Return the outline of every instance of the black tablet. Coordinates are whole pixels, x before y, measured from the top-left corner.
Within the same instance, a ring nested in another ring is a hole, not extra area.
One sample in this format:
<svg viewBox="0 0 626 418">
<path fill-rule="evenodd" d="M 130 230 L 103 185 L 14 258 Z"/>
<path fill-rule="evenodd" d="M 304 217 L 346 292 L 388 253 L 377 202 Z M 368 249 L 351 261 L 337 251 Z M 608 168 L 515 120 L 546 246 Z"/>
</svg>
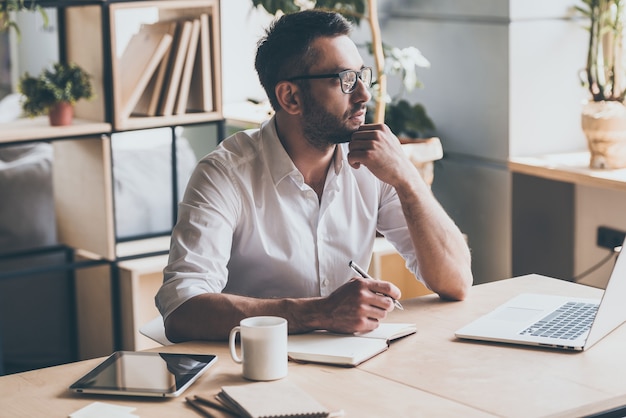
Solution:
<svg viewBox="0 0 626 418">
<path fill-rule="evenodd" d="M 217 361 L 218 356 L 172 353 L 117 351 L 84 376 L 70 386 L 70 390 L 79 393 L 117 395 L 163 397 L 175 397 L 179 395 L 212 365 Z"/>
</svg>

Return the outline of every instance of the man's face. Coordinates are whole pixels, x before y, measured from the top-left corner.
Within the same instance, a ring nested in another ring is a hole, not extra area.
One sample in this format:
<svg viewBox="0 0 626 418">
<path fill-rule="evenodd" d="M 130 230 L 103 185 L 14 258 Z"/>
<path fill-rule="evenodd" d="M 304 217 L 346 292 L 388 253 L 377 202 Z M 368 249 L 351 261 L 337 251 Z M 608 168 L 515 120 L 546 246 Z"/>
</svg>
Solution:
<svg viewBox="0 0 626 418">
<path fill-rule="evenodd" d="M 342 91 L 339 77 L 308 80 L 308 86 L 302 89 L 302 117 L 304 134 L 310 143 L 319 148 L 324 148 L 331 144 L 335 144 L 350 141 L 352 134 L 365 122 L 366 103 L 370 100 L 371 96 L 364 84 L 359 80 L 353 92 L 347 94 Z M 338 73 L 345 70 L 353 70 L 360 71 L 363 65 L 363 61 L 353 41 L 347 35 L 333 38 L 320 38 L 314 42 L 313 47 L 317 49 L 321 58 L 308 72 L 312 75 L 319 74 Z"/>
</svg>

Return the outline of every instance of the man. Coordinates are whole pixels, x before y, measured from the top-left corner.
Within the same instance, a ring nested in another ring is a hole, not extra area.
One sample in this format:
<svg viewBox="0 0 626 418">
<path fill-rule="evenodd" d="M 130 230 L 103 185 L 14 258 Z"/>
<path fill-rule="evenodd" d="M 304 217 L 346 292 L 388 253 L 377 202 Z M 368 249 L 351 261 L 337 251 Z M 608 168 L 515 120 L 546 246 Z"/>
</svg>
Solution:
<svg viewBox="0 0 626 418">
<path fill-rule="evenodd" d="M 393 283 L 359 278 L 348 268 L 350 259 L 365 267 L 369 264 L 377 230 L 398 248 L 417 277 L 444 299 L 464 300 L 472 283 L 469 251 L 460 231 L 443 210 L 404 153 L 397 138 L 384 124 L 364 125 L 371 75 L 350 36 L 351 25 L 338 14 L 319 11 L 305 11 L 284 16 L 273 23 L 258 46 L 255 68 L 276 114 L 259 129 L 236 133 L 198 163 L 179 207 L 179 219 L 173 231 L 169 262 L 156 302 L 164 318 L 167 338 L 176 342 L 195 339 L 224 340 L 243 317 L 269 315 L 286 317 L 290 334 L 322 329 L 345 333 L 372 331 L 394 306 L 393 301 L 402 295 Z"/>
</svg>

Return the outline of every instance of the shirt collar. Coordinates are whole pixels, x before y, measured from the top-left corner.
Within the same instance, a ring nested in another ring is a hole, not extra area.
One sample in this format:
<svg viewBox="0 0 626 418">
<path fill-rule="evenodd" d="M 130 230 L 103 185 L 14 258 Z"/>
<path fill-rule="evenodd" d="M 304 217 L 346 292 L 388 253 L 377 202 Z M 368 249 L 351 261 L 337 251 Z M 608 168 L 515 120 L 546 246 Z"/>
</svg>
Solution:
<svg viewBox="0 0 626 418">
<path fill-rule="evenodd" d="M 300 178 L 302 182 L 302 176 L 287 153 L 277 135 L 275 116 L 261 124 L 260 133 L 260 140 L 262 144 L 261 151 L 267 163 L 275 185 L 279 184 L 282 180 L 289 176 Z M 339 175 L 344 165 L 347 164 L 347 148 L 348 144 L 340 144 L 336 149 L 333 162 L 333 167 L 336 175 Z"/>
<path fill-rule="evenodd" d="M 284 148 L 277 135 L 275 116 L 272 116 L 270 119 L 262 123 L 260 130 L 260 141 L 262 145 L 261 151 L 264 159 L 267 163 L 275 185 L 278 185 L 284 178 L 299 172 Z"/>
</svg>

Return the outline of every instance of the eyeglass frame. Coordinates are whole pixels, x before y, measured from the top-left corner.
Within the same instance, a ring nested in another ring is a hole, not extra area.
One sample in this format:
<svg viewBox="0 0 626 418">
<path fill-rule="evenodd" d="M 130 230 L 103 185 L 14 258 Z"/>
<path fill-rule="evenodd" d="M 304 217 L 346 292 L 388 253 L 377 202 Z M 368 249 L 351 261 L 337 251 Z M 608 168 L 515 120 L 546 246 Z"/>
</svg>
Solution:
<svg viewBox="0 0 626 418">
<path fill-rule="evenodd" d="M 355 91 L 357 85 L 359 80 L 365 84 L 367 88 L 371 87 L 373 80 L 373 71 L 372 67 L 364 67 L 359 70 L 345 70 L 337 73 L 333 73 L 314 75 L 303 75 L 299 76 L 291 77 L 285 80 L 291 82 L 299 80 L 312 79 L 339 78 L 340 82 L 340 88 L 344 94 L 350 94 Z M 341 76 L 349 73 L 355 73 L 357 77 L 350 91 L 344 91 L 344 82 Z M 362 77 L 363 71 L 369 70 L 370 74 L 369 85 L 366 84 Z"/>
</svg>

